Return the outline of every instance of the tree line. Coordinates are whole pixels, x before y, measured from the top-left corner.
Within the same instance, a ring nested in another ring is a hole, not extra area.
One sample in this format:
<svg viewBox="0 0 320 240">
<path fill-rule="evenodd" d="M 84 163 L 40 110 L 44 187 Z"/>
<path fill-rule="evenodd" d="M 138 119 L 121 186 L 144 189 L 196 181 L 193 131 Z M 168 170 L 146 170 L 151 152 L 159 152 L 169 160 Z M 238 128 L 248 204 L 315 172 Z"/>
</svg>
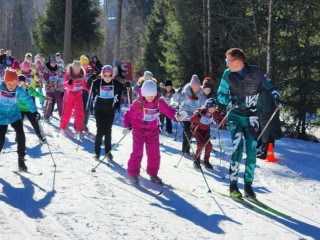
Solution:
<svg viewBox="0 0 320 240">
<path fill-rule="evenodd" d="M 0 10 L 2 18 L 0 22 L 1 31 L 0 48 L 12 49 L 14 55 L 20 58 L 27 52 L 42 50 L 47 54 L 66 51 L 65 39 L 70 32 L 69 56 L 67 62 L 85 53 L 99 56 L 104 63 L 110 63 L 115 59 L 131 61 L 136 72 L 150 69 L 160 81 L 171 80 L 176 84 L 189 82 L 192 74 L 196 73 L 201 79 L 210 75 L 216 90 L 225 67 L 225 51 L 232 47 L 240 47 L 246 52 L 249 64 L 257 65 L 269 73 L 273 82 L 281 90 L 284 110 L 283 118 L 287 134 L 300 139 L 309 139 L 308 126 L 319 126 L 319 120 L 308 117 L 319 113 L 320 72 L 319 68 L 320 48 L 320 2 L 315 0 L 267 1 L 263 0 L 108 0 L 68 0 L 64 1 L 44 0 L 15 0 L 11 1 L 1 1 Z M 72 1 L 71 18 L 71 30 L 65 31 L 66 3 Z"/>
</svg>

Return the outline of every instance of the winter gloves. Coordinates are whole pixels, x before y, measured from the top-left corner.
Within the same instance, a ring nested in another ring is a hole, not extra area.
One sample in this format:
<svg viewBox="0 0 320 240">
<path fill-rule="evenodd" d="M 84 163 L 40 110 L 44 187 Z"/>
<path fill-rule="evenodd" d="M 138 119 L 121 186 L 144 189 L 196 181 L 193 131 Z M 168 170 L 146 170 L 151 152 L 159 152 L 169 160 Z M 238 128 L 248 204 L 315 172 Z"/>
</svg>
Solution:
<svg viewBox="0 0 320 240">
<path fill-rule="evenodd" d="M 280 94 L 277 90 L 273 90 L 272 93 L 274 99 L 277 106 L 277 108 L 281 109 L 282 107 L 282 105 L 280 99 Z"/>
<path fill-rule="evenodd" d="M 99 73 L 97 72 L 93 72 L 90 77 L 90 80 L 94 81 L 97 80 L 97 79 L 99 75 Z"/>
<path fill-rule="evenodd" d="M 175 116 L 176 120 L 179 122 L 186 120 L 185 119 L 188 115 L 186 111 L 180 111 L 182 112 L 177 112 Z"/>
</svg>

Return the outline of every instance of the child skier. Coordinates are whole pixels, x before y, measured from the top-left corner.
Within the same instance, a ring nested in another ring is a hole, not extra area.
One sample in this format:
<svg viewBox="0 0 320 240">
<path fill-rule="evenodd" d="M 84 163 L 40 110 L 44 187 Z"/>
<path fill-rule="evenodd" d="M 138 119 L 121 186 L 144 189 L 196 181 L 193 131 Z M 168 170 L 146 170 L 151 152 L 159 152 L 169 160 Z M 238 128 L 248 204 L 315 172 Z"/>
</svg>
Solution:
<svg viewBox="0 0 320 240">
<path fill-rule="evenodd" d="M 57 104 L 59 115 L 61 118 L 62 114 L 62 100 L 61 93 L 59 90 L 59 79 L 62 75 L 62 71 L 58 69 L 58 67 L 56 61 L 55 56 L 50 56 L 48 61 L 45 65 L 45 67 L 43 73 L 44 73 L 43 78 L 44 76 L 45 86 L 46 96 L 52 98 Z M 45 111 L 45 121 L 49 121 L 52 114 L 53 108 L 53 101 L 48 101 L 46 102 Z"/>
<path fill-rule="evenodd" d="M 213 169 L 213 168 L 209 161 L 210 155 L 212 149 L 212 145 L 209 139 L 210 137 L 210 125 L 215 121 L 221 121 L 222 118 L 217 109 L 216 101 L 212 97 L 206 100 L 204 107 L 198 109 L 190 119 L 191 127 L 194 136 L 197 141 L 197 147 L 196 154 L 194 162 L 194 168 L 199 169 L 200 167 L 200 157 L 203 147 L 205 152 L 204 157 L 204 164 L 205 168 L 209 169 Z M 206 146 L 203 145 L 208 141 Z"/>
<path fill-rule="evenodd" d="M 169 106 L 171 102 L 171 99 L 175 93 L 175 91 L 172 86 L 173 85 L 171 80 L 167 80 L 165 83 L 164 89 L 161 95 L 162 95 L 162 98 Z M 170 118 L 166 117 L 162 114 L 160 115 L 161 125 L 161 130 L 163 130 L 164 120 L 165 118 L 166 120 L 166 130 L 168 134 L 172 134 L 172 123 Z"/>
<path fill-rule="evenodd" d="M 95 111 L 96 125 L 97 128 L 96 133 L 94 152 L 94 157 L 97 161 L 99 159 L 100 155 L 102 141 L 103 135 L 105 138 L 105 152 L 107 159 L 111 161 L 113 157 L 111 153 L 109 153 L 111 149 L 111 141 L 112 125 L 114 120 L 116 107 L 115 104 L 124 89 L 123 85 L 118 81 L 112 78 L 113 72 L 113 68 L 109 65 L 103 66 L 99 77 L 95 74 L 91 75 L 87 83 L 87 88 L 91 88 L 92 83 L 92 91 L 96 93 Z"/>
<path fill-rule="evenodd" d="M 18 76 L 15 70 L 9 69 L 5 69 L 4 82 L 0 86 L 0 152 L 1 152 L 5 142 L 5 136 L 9 123 L 13 127 L 16 133 L 17 146 L 18 154 L 18 166 L 20 171 L 27 171 L 27 167 L 25 164 L 25 152 L 26 148 L 25 143 L 25 136 L 21 119 L 21 116 L 17 101 L 18 100 L 24 100 L 28 104 L 31 113 L 36 113 L 36 107 L 31 97 L 25 90 L 18 86 Z"/>
<path fill-rule="evenodd" d="M 180 117 L 176 116 L 176 110 L 167 105 L 157 92 L 157 87 L 155 82 L 151 80 L 147 80 L 143 84 L 141 89 L 138 94 L 138 98 L 125 113 L 123 117 L 123 126 L 126 128 L 132 128 L 133 144 L 133 150 L 129 159 L 127 172 L 131 183 L 135 184 L 139 182 L 138 176 L 139 176 L 143 152 L 144 142 L 146 145 L 146 150 L 148 158 L 147 161 L 147 172 L 150 176 L 150 180 L 161 185 L 162 181 L 158 176 L 158 173 L 160 165 L 160 154 L 159 131 L 159 114 L 162 113 L 171 119 L 179 121 Z"/>
<path fill-rule="evenodd" d="M 75 118 L 74 122 L 74 126 L 77 132 L 80 133 L 84 130 L 84 112 L 83 107 L 84 109 L 82 98 L 82 89 L 88 90 L 86 86 L 86 82 L 84 78 L 85 74 L 85 70 L 81 66 L 79 61 L 74 61 L 69 67 L 67 71 L 65 76 L 65 80 L 63 84 L 65 89 L 65 93 L 63 99 L 63 113 L 61 118 L 60 129 L 65 132 L 69 122 L 72 115 L 72 111 L 74 110 L 74 114 Z"/>
<path fill-rule="evenodd" d="M 39 123 L 40 118 L 40 114 L 38 112 L 34 113 L 31 113 L 30 108 L 25 100 L 19 99 L 18 103 L 19 109 L 21 113 L 22 118 L 21 116 L 22 121 L 24 120 L 24 116 L 27 116 L 31 124 L 41 143 L 45 143 L 46 142 L 46 138 L 41 134 Z M 24 88 L 26 92 L 30 94 L 32 96 L 39 98 L 43 100 L 49 100 L 50 98 L 45 97 L 27 84 L 26 81 L 26 76 L 22 74 L 21 74 L 19 75 L 18 76 L 19 82 L 22 88 Z"/>
</svg>

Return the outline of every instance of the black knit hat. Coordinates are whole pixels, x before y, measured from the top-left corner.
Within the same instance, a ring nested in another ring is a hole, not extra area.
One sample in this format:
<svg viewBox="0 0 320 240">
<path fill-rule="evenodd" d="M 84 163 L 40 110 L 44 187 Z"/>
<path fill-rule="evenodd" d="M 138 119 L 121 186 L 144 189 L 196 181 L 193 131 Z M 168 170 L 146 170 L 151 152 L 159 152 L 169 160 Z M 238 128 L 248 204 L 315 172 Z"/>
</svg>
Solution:
<svg viewBox="0 0 320 240">
<path fill-rule="evenodd" d="M 173 86 L 172 81 L 171 80 L 167 80 L 165 83 L 165 87 L 169 86 Z"/>
</svg>

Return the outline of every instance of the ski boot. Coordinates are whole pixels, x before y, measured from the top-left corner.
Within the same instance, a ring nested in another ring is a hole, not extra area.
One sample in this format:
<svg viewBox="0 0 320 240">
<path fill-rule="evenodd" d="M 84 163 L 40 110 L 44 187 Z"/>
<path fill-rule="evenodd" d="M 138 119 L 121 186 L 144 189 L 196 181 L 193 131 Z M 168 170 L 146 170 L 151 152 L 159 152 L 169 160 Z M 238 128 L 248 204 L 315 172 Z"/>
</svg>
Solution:
<svg viewBox="0 0 320 240">
<path fill-rule="evenodd" d="M 245 184 L 244 187 L 245 197 L 248 198 L 252 199 L 256 199 L 256 195 L 253 190 L 251 184 Z"/>
<path fill-rule="evenodd" d="M 94 160 L 99 161 L 100 155 L 99 155 L 95 153 L 94 154 Z"/>
<path fill-rule="evenodd" d="M 132 184 L 138 184 L 139 183 L 139 179 L 138 176 L 129 176 L 129 182 Z"/>
<path fill-rule="evenodd" d="M 24 157 L 22 156 L 20 157 L 18 157 L 18 165 L 19 171 L 27 172 L 27 166 L 25 165 L 25 161 L 26 161 Z"/>
<path fill-rule="evenodd" d="M 46 139 L 43 135 L 42 137 L 42 134 L 37 134 L 38 137 L 40 142 L 42 143 L 46 143 Z"/>
<path fill-rule="evenodd" d="M 113 160 L 113 156 L 110 152 L 107 156 L 106 154 L 106 159 L 110 162 L 114 161 Z"/>
<path fill-rule="evenodd" d="M 200 163 L 199 161 L 195 160 L 193 163 L 193 167 L 196 169 L 200 169 L 201 168 Z"/>
<path fill-rule="evenodd" d="M 231 183 L 229 187 L 230 193 L 230 197 L 234 199 L 241 199 L 242 197 L 242 195 L 238 188 L 237 184 L 235 183 Z"/>
<path fill-rule="evenodd" d="M 204 162 L 204 167 L 207 169 L 213 170 L 213 168 L 212 164 L 211 164 L 208 162 Z"/>
<path fill-rule="evenodd" d="M 154 176 L 150 176 L 150 181 L 158 184 L 162 184 L 162 179 L 160 178 L 156 175 Z"/>
</svg>

